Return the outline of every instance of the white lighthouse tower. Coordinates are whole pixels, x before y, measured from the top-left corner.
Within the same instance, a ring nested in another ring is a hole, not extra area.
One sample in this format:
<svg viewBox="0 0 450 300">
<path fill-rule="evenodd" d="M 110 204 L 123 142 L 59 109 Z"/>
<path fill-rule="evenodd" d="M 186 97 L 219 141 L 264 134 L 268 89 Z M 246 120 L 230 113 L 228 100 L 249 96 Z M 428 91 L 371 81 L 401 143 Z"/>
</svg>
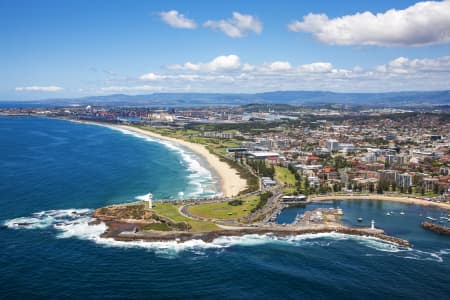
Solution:
<svg viewBox="0 0 450 300">
<path fill-rule="evenodd" d="M 151 209 L 152 209 L 152 199 L 153 195 L 150 193 L 148 193 L 146 198 L 145 201 L 148 202 L 148 208 Z"/>
<path fill-rule="evenodd" d="M 375 221 L 373 220 L 371 220 L 371 228 L 372 230 L 375 229 Z"/>
</svg>

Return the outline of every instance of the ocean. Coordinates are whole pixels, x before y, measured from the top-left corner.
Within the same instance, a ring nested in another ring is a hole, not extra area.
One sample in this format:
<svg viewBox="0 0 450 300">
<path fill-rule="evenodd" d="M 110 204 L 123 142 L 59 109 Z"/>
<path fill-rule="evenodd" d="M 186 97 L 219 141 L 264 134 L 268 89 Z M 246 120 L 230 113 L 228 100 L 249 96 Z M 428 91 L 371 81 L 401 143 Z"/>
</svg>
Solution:
<svg viewBox="0 0 450 300">
<path fill-rule="evenodd" d="M 150 192 L 158 199 L 211 197 L 219 193 L 218 177 L 210 171 L 204 161 L 189 150 L 170 143 L 153 140 L 133 133 L 104 127 L 43 118 L 28 118 L 0 117 L 0 280 L 0 299 L 161 299 L 379 299 L 447 299 L 450 294 L 450 238 L 426 231 L 419 226 L 426 216 L 440 217 L 449 213 L 442 209 L 376 201 L 337 201 L 285 209 L 278 218 L 279 223 L 291 223 L 297 214 L 316 207 L 341 207 L 344 212 L 343 223 L 358 226 L 357 217 L 363 217 L 362 225 L 368 225 L 372 219 L 388 233 L 411 241 L 411 248 L 399 247 L 376 239 L 338 234 L 314 234 L 281 238 L 266 236 L 222 237 L 209 244 L 201 241 L 156 243 L 137 242 L 129 243 L 100 239 L 99 235 L 104 229 L 104 225 L 88 226 L 89 212 L 94 208 L 115 203 L 132 202 Z M 30 224 L 19 228 L 13 224 L 18 222 Z"/>
</svg>

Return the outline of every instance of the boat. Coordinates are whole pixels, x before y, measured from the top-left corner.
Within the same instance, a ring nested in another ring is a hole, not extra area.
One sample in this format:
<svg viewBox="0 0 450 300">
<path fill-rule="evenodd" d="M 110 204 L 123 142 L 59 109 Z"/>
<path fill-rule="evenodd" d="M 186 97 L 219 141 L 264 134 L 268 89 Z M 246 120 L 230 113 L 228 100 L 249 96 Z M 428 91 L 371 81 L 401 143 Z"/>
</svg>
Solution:
<svg viewBox="0 0 450 300">
<path fill-rule="evenodd" d="M 357 220 L 358 222 L 362 222 L 363 220 L 363 218 L 362 217 L 358 217 Z"/>
<path fill-rule="evenodd" d="M 430 216 L 426 217 L 426 219 L 433 221 L 434 221 L 438 220 L 432 217 L 428 217 Z"/>
<path fill-rule="evenodd" d="M 402 211 L 401 210 L 400 215 L 404 215 L 406 214 Z"/>
<path fill-rule="evenodd" d="M 389 216 L 391 215 L 390 212 L 387 212 L 386 215 Z"/>
</svg>

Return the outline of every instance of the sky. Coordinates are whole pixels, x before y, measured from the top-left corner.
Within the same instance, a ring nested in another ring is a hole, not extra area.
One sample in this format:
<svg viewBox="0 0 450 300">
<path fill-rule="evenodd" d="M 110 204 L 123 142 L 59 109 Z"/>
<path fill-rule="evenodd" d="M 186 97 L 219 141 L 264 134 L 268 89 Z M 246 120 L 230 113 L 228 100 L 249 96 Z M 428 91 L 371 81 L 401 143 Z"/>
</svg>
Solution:
<svg viewBox="0 0 450 300">
<path fill-rule="evenodd" d="M 146 94 L 158 92 L 218 92 L 247 93 L 286 90 L 321 90 L 343 92 L 375 92 L 450 89 L 450 1 L 357 0 L 353 1 L 324 0 L 308 1 L 229 1 L 87 0 L 68 1 L 54 0 L 0 0 L 0 100 L 28 100 L 52 98 L 70 98 L 121 93 L 126 94 Z"/>
</svg>

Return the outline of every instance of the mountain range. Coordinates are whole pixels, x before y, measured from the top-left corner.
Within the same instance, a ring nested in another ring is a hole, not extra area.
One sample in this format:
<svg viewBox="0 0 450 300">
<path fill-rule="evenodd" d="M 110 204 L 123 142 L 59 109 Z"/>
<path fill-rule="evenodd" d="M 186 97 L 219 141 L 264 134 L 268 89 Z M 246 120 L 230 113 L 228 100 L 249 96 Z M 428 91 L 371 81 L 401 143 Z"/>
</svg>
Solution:
<svg viewBox="0 0 450 300">
<path fill-rule="evenodd" d="M 116 94 L 101 96 L 91 96 L 80 98 L 47 99 L 25 102 L 30 104 L 51 105 L 92 105 L 115 106 L 140 106 L 159 107 L 182 106 L 203 106 L 222 105 L 226 106 L 251 104 L 255 103 L 262 104 L 287 104 L 301 106 L 310 106 L 330 104 L 337 104 L 357 106 L 389 107 L 410 106 L 425 106 L 450 105 L 450 91 L 419 91 L 397 92 L 373 93 L 343 93 L 323 91 L 275 91 L 271 92 L 249 94 L 215 93 L 156 93 L 144 95 L 136 95 Z"/>
</svg>

